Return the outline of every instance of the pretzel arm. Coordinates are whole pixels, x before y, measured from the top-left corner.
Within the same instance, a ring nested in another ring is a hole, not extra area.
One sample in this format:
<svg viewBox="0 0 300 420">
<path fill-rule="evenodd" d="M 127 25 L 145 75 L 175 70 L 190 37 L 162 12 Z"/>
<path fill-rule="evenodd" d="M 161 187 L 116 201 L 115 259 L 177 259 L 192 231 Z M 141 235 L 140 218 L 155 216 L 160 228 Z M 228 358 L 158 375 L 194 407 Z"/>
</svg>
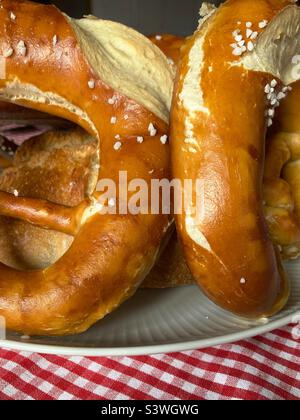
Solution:
<svg viewBox="0 0 300 420">
<path fill-rule="evenodd" d="M 187 177 L 194 182 L 193 200 L 176 219 L 177 227 L 183 246 L 185 256 L 190 269 L 198 284 L 215 303 L 232 312 L 252 318 L 269 316 L 277 312 L 286 304 L 289 293 L 289 283 L 282 269 L 281 262 L 270 238 L 263 212 L 262 184 L 265 152 L 265 135 L 268 121 L 265 117 L 275 110 L 269 109 L 274 102 L 268 92 L 275 92 L 274 86 L 287 91 L 287 85 L 295 81 L 285 67 L 286 60 L 279 63 L 275 58 L 282 50 L 290 54 L 298 50 L 300 9 L 283 0 L 262 1 L 244 0 L 229 0 L 201 20 L 197 31 L 184 46 L 175 85 L 171 118 L 171 144 L 172 166 L 174 177 L 184 181 Z M 257 35 L 256 45 L 248 44 L 248 22 Z M 202 203 L 197 203 L 197 180 L 202 182 Z M 292 32 L 287 33 L 287 21 Z M 267 26 L 262 32 L 261 26 Z"/>
<path fill-rule="evenodd" d="M 77 234 L 80 228 L 82 217 L 89 204 L 89 200 L 84 201 L 74 208 L 55 204 L 45 200 L 21 197 L 17 197 L 12 194 L 0 191 L 0 215 L 25 221 L 33 225 L 41 227 L 45 229 L 49 229 L 53 230 L 74 236 Z"/>
</svg>

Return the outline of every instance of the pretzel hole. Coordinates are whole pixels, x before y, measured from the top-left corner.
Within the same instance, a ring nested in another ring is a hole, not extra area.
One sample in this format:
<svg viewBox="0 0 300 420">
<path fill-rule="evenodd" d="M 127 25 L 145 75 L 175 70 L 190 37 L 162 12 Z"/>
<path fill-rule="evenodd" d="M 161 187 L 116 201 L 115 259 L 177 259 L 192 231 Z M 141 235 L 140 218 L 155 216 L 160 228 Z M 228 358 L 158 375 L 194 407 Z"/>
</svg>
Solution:
<svg viewBox="0 0 300 420">
<path fill-rule="evenodd" d="M 68 121 L 18 106 L 0 103 L 0 252 L 0 261 L 11 267 L 24 270 L 43 269 L 55 263 L 70 247 L 79 229 L 82 215 L 89 202 L 88 198 L 94 190 L 97 182 L 99 163 L 97 141 L 82 129 Z"/>
</svg>

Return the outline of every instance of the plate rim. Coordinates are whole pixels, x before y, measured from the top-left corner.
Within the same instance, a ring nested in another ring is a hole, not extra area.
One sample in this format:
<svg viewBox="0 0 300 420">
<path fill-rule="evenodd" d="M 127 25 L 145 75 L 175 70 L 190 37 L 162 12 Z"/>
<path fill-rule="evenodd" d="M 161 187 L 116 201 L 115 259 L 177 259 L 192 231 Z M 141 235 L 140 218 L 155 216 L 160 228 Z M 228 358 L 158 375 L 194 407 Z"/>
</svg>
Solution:
<svg viewBox="0 0 300 420">
<path fill-rule="evenodd" d="M 44 354 L 45 355 L 52 355 L 74 357 L 119 357 L 148 356 L 160 354 L 165 354 L 198 350 L 210 347 L 215 347 L 224 344 L 228 344 L 247 339 L 270 332 L 287 325 L 291 323 L 295 317 L 300 315 L 300 309 L 288 315 L 260 326 L 252 327 L 246 330 L 230 334 L 222 335 L 214 338 L 198 339 L 190 341 L 184 341 L 176 343 L 156 344 L 144 346 L 108 347 L 79 347 L 51 345 L 32 343 L 20 342 L 12 340 L 0 340 L 0 348 L 5 350 Z"/>
</svg>

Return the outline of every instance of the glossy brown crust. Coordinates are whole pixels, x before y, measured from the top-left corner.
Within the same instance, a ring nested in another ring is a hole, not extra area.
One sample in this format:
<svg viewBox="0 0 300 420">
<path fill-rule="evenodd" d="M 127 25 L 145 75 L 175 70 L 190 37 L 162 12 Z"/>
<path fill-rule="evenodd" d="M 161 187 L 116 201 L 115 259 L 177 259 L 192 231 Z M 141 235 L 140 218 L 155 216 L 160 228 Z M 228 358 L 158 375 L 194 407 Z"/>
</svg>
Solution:
<svg viewBox="0 0 300 420">
<path fill-rule="evenodd" d="M 168 58 L 168 59 L 172 60 L 170 63 L 175 65 L 176 67 L 180 59 L 181 49 L 184 44 L 185 40 L 185 38 L 169 34 L 163 34 L 161 35 L 154 35 L 148 38 L 156 45 L 157 45 Z"/>
<path fill-rule="evenodd" d="M 49 202 L 45 200 L 28 198 L 24 197 L 19 197 L 12 194 L 0 191 L 0 215 L 7 217 L 11 217 L 17 219 L 22 220 L 45 229 L 50 229 L 70 235 L 75 236 L 78 232 L 81 226 L 81 223 L 84 212 L 91 204 L 90 200 L 86 200 L 76 207 L 68 207 Z"/>
<path fill-rule="evenodd" d="M 284 259 L 293 259 L 299 257 L 300 253 L 300 173 L 299 169 L 300 149 L 300 116 L 299 111 L 300 89 L 300 82 L 296 82 L 292 87 L 293 89 L 282 103 L 279 112 L 277 120 L 276 129 L 272 131 L 267 143 L 265 171 L 264 176 L 264 191 L 265 213 L 273 240 L 278 246 Z"/>
<path fill-rule="evenodd" d="M 86 113 L 96 129 L 78 115 L 51 103 L 41 103 L 15 100 L 14 102 L 73 121 L 101 140 L 100 145 L 101 167 L 98 179 L 108 178 L 117 180 L 119 171 L 128 171 L 128 179 L 141 178 L 150 183 L 151 179 L 168 177 L 168 149 L 158 139 L 169 130 L 167 125 L 143 107 L 105 86 L 88 64 L 66 19 L 56 8 L 23 1 L 3 1 L 0 11 L 0 53 L 9 45 L 16 47 L 21 39 L 27 47 L 26 57 L 14 54 L 7 60 L 7 79 L 0 81 L 0 94 L 7 84 L 16 80 L 24 84 L 31 84 L 44 92 L 54 92 Z M 21 272 L 0 264 L 0 315 L 5 317 L 8 328 L 31 335 L 60 335 L 80 333 L 110 312 L 134 293 L 153 265 L 168 224 L 168 217 L 145 215 L 135 216 L 95 215 L 82 226 L 72 245 L 62 259 L 47 269 L 35 272 Z M 118 152 L 113 149 L 117 133 L 121 138 L 123 146 Z M 152 122 L 157 129 L 157 136 L 150 138 L 148 128 Z M 144 136 L 144 143 L 137 146 L 136 135 Z M 108 99 L 115 95 L 117 99 L 113 106 L 108 104 Z M 95 89 L 90 89 L 87 82 L 95 79 Z M 18 17 L 14 22 L 8 17 L 11 11 Z M 59 42 L 54 47 L 52 38 L 57 35 Z M 112 116 L 117 117 L 117 124 L 111 124 Z M 127 113 L 128 119 L 123 119 Z"/>
<path fill-rule="evenodd" d="M 177 217 L 177 226 L 184 248 L 184 252 L 189 266 L 198 283 L 212 300 L 224 308 L 240 315 L 257 318 L 275 313 L 283 307 L 288 297 L 288 284 L 282 271 L 278 257 L 270 240 L 263 212 L 262 186 L 266 124 L 265 117 L 266 101 L 264 91 L 265 84 L 272 82 L 272 76 L 251 71 L 245 71 L 242 67 L 230 65 L 237 59 L 232 53 L 232 34 L 237 28 L 237 22 L 241 21 L 244 28 L 247 21 L 253 22 L 253 31 L 263 19 L 269 21 L 290 2 L 278 1 L 229 0 L 203 25 L 208 25 L 203 47 L 202 78 L 199 83 L 203 96 L 204 105 L 208 111 L 191 113 L 184 106 L 180 96 L 189 68 L 189 54 L 196 41 L 201 35 L 199 30 L 186 44 L 178 74 L 173 102 L 171 140 L 173 177 L 183 180 L 188 177 L 193 180 L 200 179 L 204 188 L 204 204 L 201 221 L 194 221 L 194 233 L 205 239 L 204 245 L 193 239 L 187 229 L 188 217 L 187 213 Z M 194 150 L 184 141 L 186 137 L 186 121 L 193 124 Z"/>
<path fill-rule="evenodd" d="M 282 257 L 286 259 L 294 259 L 300 255 L 300 206 L 298 188 L 300 184 L 300 176 L 298 160 L 300 156 L 300 120 L 299 116 L 300 82 L 293 84 L 293 90 L 281 104 L 275 123 L 275 129 L 270 130 L 270 135 L 266 143 L 266 161 L 264 175 L 264 211 L 273 243 L 277 245 Z M 185 264 L 180 247 L 175 236 L 170 242 L 157 264 L 144 282 L 144 288 L 163 288 L 180 286 L 194 283 L 194 280 Z M 170 35 L 158 35 L 150 38 L 165 54 L 169 58 L 177 65 L 180 58 L 180 52 L 185 39 Z"/>
<path fill-rule="evenodd" d="M 300 96 L 300 82 L 293 85 L 293 90 L 282 103 L 275 123 L 276 129 L 272 130 L 267 142 L 266 155 L 266 162 L 264 176 L 264 210 L 272 240 L 278 247 L 284 259 L 292 259 L 298 257 L 300 253 L 300 204 L 297 199 L 300 195 L 296 193 L 300 184 L 298 165 L 299 153 L 292 153 L 296 161 L 291 158 L 291 146 L 294 151 L 297 143 L 300 147 L 300 121 L 298 107 Z M 184 262 L 180 247 L 175 236 L 170 243 L 153 270 L 145 281 L 144 286 L 148 288 L 157 288 L 174 287 L 189 284 L 193 284 L 194 280 Z M 186 38 L 165 34 L 156 36 L 150 38 L 165 54 L 169 58 L 177 65 L 180 58 L 180 52 Z M 291 174 L 290 181 L 288 184 L 287 174 Z M 284 176 L 281 172 L 285 166 Z"/>
</svg>

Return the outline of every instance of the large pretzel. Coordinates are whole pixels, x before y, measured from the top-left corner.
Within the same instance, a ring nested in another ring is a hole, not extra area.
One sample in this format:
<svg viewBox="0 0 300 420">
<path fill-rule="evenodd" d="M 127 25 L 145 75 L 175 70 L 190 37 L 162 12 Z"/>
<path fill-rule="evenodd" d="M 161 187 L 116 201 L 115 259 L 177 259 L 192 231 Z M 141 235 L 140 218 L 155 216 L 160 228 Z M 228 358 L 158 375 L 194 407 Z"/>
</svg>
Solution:
<svg viewBox="0 0 300 420">
<path fill-rule="evenodd" d="M 204 200 L 201 212 L 195 212 L 196 183 L 194 181 L 194 198 L 183 214 L 177 217 L 177 226 L 183 243 L 186 259 L 194 277 L 210 298 L 226 309 L 248 317 L 269 316 L 282 308 L 288 297 L 289 286 L 276 251 L 270 239 L 263 212 L 262 184 L 264 161 L 265 134 L 279 100 L 287 90 L 281 84 L 293 83 L 292 58 L 297 52 L 300 42 L 300 9 L 286 0 L 229 0 L 202 20 L 196 33 L 186 44 L 177 77 L 171 121 L 171 141 L 173 176 L 180 179 L 202 180 Z"/>
<path fill-rule="evenodd" d="M 266 144 L 266 158 L 264 172 L 264 211 L 273 243 L 277 245 L 284 259 L 297 259 L 300 255 L 300 206 L 298 189 L 300 184 L 299 174 L 300 128 L 299 116 L 300 82 L 296 82 L 287 92 L 287 97 L 283 100 L 275 117 L 274 126 L 270 128 L 270 132 Z M 166 252 L 162 256 L 144 283 L 148 287 L 172 287 L 180 285 L 190 284 L 194 282 L 185 264 L 175 235 L 168 245 Z M 180 56 L 180 50 L 185 39 L 170 35 L 158 35 L 150 38 L 177 66 Z M 298 56 L 295 56 L 296 64 L 298 63 Z"/>
<path fill-rule="evenodd" d="M 25 272 L 0 264 L 0 315 L 5 317 L 8 328 L 28 334 L 64 335 L 82 332 L 110 312 L 134 293 L 153 265 L 169 224 L 168 217 L 148 215 L 99 215 L 94 204 L 97 179 L 109 178 L 117 182 L 119 171 L 127 171 L 128 179 L 142 178 L 149 184 L 152 178 L 168 177 L 168 151 L 163 137 L 168 130 L 168 112 L 172 89 L 172 73 L 164 55 L 144 37 L 121 25 L 90 18 L 78 21 L 71 20 L 52 6 L 44 6 L 25 1 L 3 0 L 0 11 L 0 51 L 6 59 L 6 79 L 0 81 L 0 99 L 58 116 L 76 123 L 100 143 L 94 155 L 94 172 L 100 166 L 98 177 L 91 176 L 85 199 L 73 208 L 34 197 L 23 197 L 21 191 L 14 195 L 5 191 L 1 193 L 0 213 L 46 228 L 74 235 L 74 241 L 63 257 L 50 267 L 39 271 Z"/>
</svg>

